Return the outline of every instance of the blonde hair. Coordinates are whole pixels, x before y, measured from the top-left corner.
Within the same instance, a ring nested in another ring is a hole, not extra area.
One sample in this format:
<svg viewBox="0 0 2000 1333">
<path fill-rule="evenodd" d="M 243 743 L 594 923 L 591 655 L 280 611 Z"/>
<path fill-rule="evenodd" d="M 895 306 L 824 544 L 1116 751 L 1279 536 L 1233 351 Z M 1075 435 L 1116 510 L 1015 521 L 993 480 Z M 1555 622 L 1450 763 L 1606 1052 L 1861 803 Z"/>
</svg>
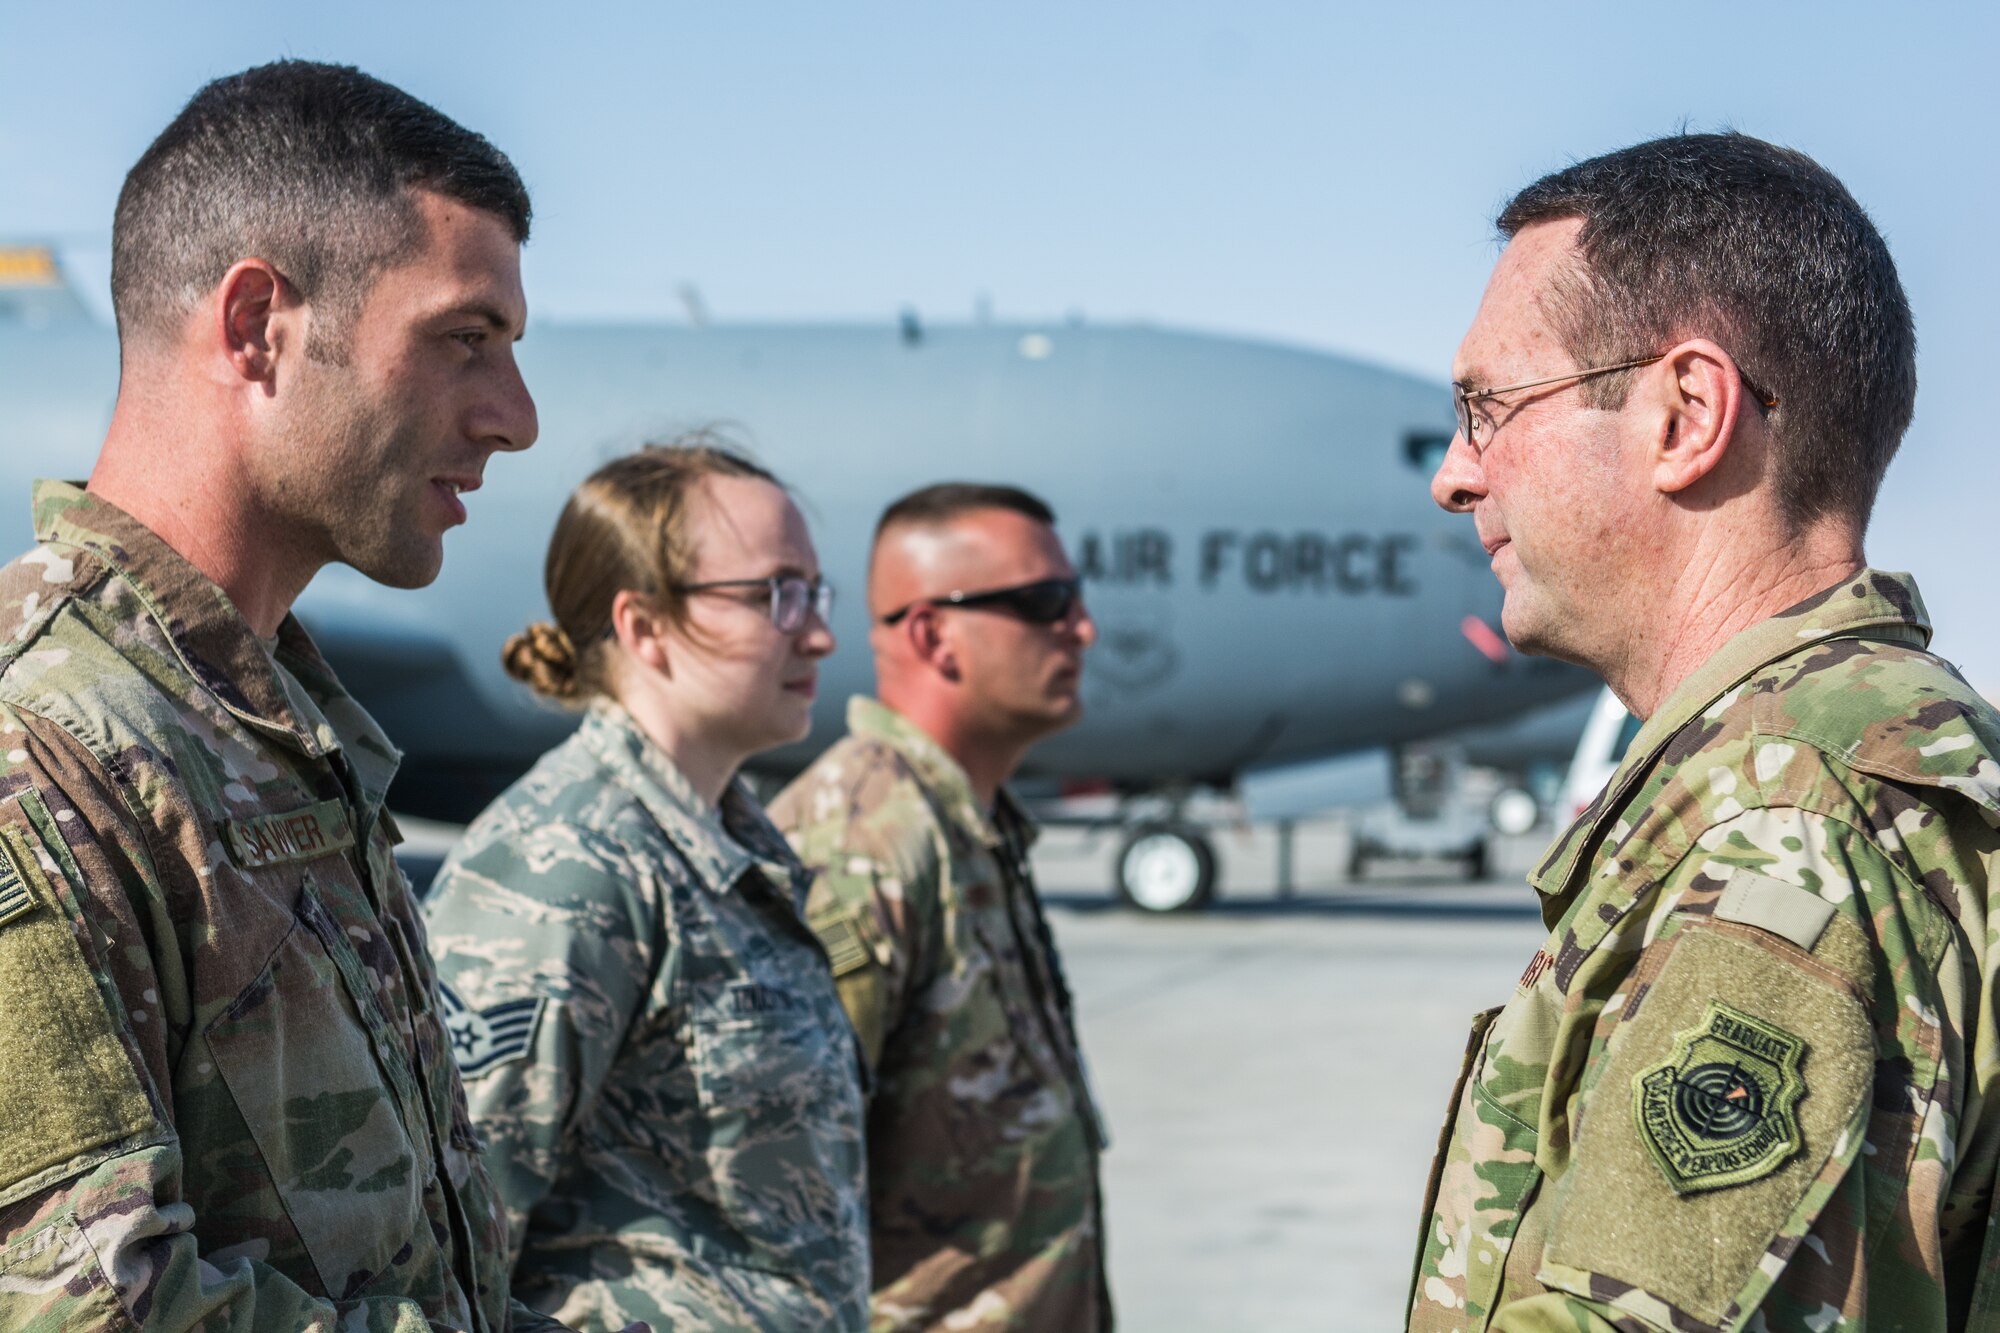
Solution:
<svg viewBox="0 0 2000 1333">
<path fill-rule="evenodd" d="M 662 615 L 677 623 L 685 617 L 685 597 L 678 591 L 694 567 L 696 554 L 689 539 L 689 496 L 697 483 L 710 476 L 752 477 L 778 484 L 775 477 L 709 431 L 687 435 L 669 444 L 650 444 L 600 467 L 571 494 L 555 526 L 545 564 L 544 584 L 554 622 L 537 621 L 508 639 L 501 655 L 506 671 L 544 697 L 572 706 L 609 692 L 606 647 L 611 635 L 613 602 L 620 591 L 644 593 Z"/>
</svg>

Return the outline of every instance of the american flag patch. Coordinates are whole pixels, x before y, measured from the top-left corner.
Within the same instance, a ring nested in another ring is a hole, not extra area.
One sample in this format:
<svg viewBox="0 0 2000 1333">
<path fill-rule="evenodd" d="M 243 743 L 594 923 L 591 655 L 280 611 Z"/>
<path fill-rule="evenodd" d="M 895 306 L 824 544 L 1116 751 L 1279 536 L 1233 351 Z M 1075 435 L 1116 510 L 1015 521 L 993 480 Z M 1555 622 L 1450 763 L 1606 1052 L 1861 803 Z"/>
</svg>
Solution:
<svg viewBox="0 0 2000 1333">
<path fill-rule="evenodd" d="M 545 996 L 534 996 L 502 1002 L 482 1009 L 471 1008 L 447 983 L 439 982 L 443 1022 L 463 1078 L 473 1079 L 508 1061 L 521 1058 L 527 1053 L 537 1020 L 547 1001 Z"/>
<path fill-rule="evenodd" d="M 0 836 L 0 925 L 4 925 L 32 911 L 37 905 L 26 865 L 22 860 L 23 850 L 13 838 Z"/>
<path fill-rule="evenodd" d="M 832 974 L 837 977 L 847 974 L 869 963 L 872 957 L 858 923 L 851 911 L 840 911 L 814 917 L 809 924 L 820 940 L 828 958 Z"/>
</svg>

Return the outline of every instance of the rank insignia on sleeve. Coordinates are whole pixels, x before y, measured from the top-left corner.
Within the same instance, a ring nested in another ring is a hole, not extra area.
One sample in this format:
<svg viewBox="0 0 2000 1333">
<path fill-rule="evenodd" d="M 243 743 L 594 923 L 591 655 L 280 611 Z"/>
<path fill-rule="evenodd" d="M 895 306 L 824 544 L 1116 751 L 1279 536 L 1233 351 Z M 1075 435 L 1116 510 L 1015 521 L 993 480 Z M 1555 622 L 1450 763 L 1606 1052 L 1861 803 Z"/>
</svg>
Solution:
<svg viewBox="0 0 2000 1333">
<path fill-rule="evenodd" d="M 1637 1120 L 1641 1136 L 1675 1194 L 1688 1194 L 1746 1183 L 1771 1174 L 1803 1145 L 1795 1108 L 1807 1090 L 1799 1068 L 1806 1046 L 1801 1038 L 1721 1002 L 1711 1002 L 1701 1023 L 1678 1033 L 1669 1059 L 1639 1075 L 1635 1082 Z"/>
<path fill-rule="evenodd" d="M 481 1009 L 469 1007 L 447 983 L 439 982 L 443 1022 L 462 1076 L 472 1080 L 497 1066 L 526 1055 L 532 1039 L 535 1025 L 546 1003 L 546 996 L 534 996 L 506 1001 Z"/>
</svg>

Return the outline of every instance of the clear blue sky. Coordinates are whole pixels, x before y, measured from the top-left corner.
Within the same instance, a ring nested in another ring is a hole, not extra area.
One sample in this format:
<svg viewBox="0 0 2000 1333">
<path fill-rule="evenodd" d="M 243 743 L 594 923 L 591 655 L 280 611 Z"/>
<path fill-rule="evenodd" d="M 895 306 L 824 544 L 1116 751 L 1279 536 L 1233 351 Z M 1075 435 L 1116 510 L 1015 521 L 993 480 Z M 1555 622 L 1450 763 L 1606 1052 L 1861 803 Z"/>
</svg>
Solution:
<svg viewBox="0 0 2000 1333">
<path fill-rule="evenodd" d="M 969 318 L 983 294 L 999 318 L 1139 319 L 1333 348 L 1443 378 L 1494 255 L 1489 218 L 1511 190 L 1560 163 L 1677 128 L 1732 126 L 1807 150 L 1847 181 L 1890 239 L 1919 320 L 1921 387 L 1917 420 L 1889 481 L 1870 544 L 1876 563 L 1917 570 L 1942 631 L 1938 645 L 1990 693 L 2000 693 L 2000 606 L 1993 498 L 2000 492 L 1989 330 L 2000 308 L 2000 102 L 1991 79 L 2000 8 L 1839 3 L 1518 6 L 1183 3 L 428 5 L 422 3 L 279 6 L 15 4 L 0 25 L 0 235 L 59 238 L 81 274 L 101 284 L 112 203 L 125 168 L 203 79 L 283 54 L 360 63 L 485 132 L 513 156 L 536 193 L 537 229 L 527 260 L 530 301 L 545 319 L 680 319 L 679 283 L 695 282 L 718 319 L 887 319 L 907 303 L 934 320 Z"/>
</svg>

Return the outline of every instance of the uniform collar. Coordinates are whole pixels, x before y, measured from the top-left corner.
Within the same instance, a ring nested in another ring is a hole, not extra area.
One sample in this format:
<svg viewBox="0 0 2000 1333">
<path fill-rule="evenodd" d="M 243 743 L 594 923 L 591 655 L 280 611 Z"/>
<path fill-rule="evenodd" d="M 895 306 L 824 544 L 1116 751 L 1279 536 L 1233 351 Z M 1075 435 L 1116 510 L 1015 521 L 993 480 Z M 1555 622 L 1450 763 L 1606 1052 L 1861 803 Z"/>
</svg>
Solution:
<svg viewBox="0 0 2000 1333">
<path fill-rule="evenodd" d="M 899 753 L 915 772 L 920 783 L 945 809 L 949 816 L 990 848 L 1002 846 L 1001 826 L 1011 824 L 1024 848 L 1038 837 L 1039 827 L 1004 785 L 997 793 L 995 810 L 990 813 L 981 807 L 963 768 L 937 741 L 911 721 L 878 700 L 865 696 L 852 696 L 848 706 L 848 725 L 851 735 L 885 744 Z"/>
<path fill-rule="evenodd" d="M 602 698 L 593 701 L 577 734 L 579 740 L 648 813 L 693 868 L 699 881 L 718 892 L 729 892 L 753 868 L 761 871 L 769 882 L 802 902 L 803 880 L 794 870 L 792 853 L 740 776 L 733 778 L 716 807 L 701 799 L 673 759 L 647 736 L 628 712 L 613 700 Z"/>
<path fill-rule="evenodd" d="M 1912 576 L 1865 568 L 1856 575 L 1736 634 L 1671 693 L 1637 734 L 1606 787 L 1557 842 L 1529 881 L 1542 895 L 1556 895 L 1565 889 L 1579 860 L 1601 835 L 1600 825 L 1625 802 L 1669 740 L 1702 713 L 1726 707 L 1743 684 L 1767 666 L 1823 641 L 1841 638 L 1870 638 L 1924 648 L 1931 638 L 1931 624 Z"/>
<path fill-rule="evenodd" d="M 33 509 L 37 539 L 45 544 L 81 548 L 105 564 L 145 605 L 190 676 L 230 712 L 260 732 L 318 759 L 344 749 L 370 805 L 378 804 L 400 757 L 368 716 L 343 689 L 303 626 L 289 613 L 280 625 L 274 658 L 226 594 L 156 533 L 121 509 L 71 482 L 44 480 L 34 484 Z M 280 662 L 301 688 L 302 698 L 289 689 L 278 673 Z"/>
</svg>

